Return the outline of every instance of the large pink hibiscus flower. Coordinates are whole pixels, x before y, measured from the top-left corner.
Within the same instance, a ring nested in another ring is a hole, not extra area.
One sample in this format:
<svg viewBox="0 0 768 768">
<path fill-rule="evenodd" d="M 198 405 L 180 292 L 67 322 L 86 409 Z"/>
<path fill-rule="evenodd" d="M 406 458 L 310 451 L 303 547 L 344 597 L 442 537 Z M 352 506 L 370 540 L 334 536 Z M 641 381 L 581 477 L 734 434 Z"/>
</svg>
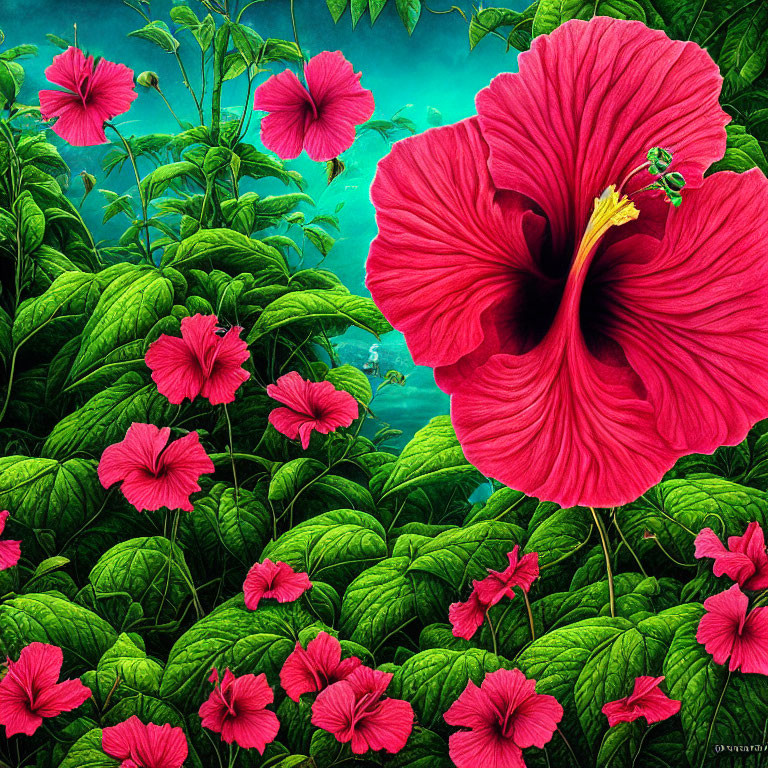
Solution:
<svg viewBox="0 0 768 768">
<path fill-rule="evenodd" d="M 680 456 L 740 442 L 752 424 L 768 414 L 768 371 L 763 364 L 768 352 L 768 259 L 766 255 L 768 183 L 760 171 L 716 173 L 704 180 L 703 172 L 724 153 L 728 117 L 717 104 L 722 80 L 710 56 L 694 43 L 674 41 L 642 24 L 599 17 L 587 22 L 575 20 L 540 38 L 519 59 L 519 74 L 501 74 L 476 97 L 478 116 L 401 141 L 381 163 L 371 191 L 380 230 L 368 257 L 368 288 L 390 322 L 404 333 L 416 363 L 435 367 L 438 385 L 452 395 L 452 420 L 468 460 L 486 474 L 528 494 L 567 505 L 613 506 L 631 501 L 657 482 Z M 661 191 L 644 189 L 655 181 L 645 158 L 654 147 L 669 151 L 674 159 L 664 171 L 681 173 L 686 182 L 681 208 L 671 206 Z"/>
<path fill-rule="evenodd" d="M 54 132 L 70 144 L 77 146 L 103 145 L 107 140 L 104 130 L 104 122 L 127 111 L 137 96 L 134 88 L 133 71 L 124 65 L 101 59 L 96 63 L 92 56 L 87 57 L 79 48 L 69 47 L 66 51 L 54 57 L 53 62 L 44 72 L 48 80 L 69 90 L 40 90 L 39 95 L 41 114 L 45 120 L 58 118 L 53 127 Z"/>
</svg>

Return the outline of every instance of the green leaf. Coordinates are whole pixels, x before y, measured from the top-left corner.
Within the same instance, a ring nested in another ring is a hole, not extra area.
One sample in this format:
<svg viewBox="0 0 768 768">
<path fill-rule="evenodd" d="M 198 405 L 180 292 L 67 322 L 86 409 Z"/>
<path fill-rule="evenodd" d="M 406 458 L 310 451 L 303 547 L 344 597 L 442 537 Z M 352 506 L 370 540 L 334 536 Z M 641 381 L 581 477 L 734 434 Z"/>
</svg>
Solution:
<svg viewBox="0 0 768 768">
<path fill-rule="evenodd" d="M 96 728 L 89 731 L 74 743 L 64 759 L 60 764 L 58 768 L 118 768 L 122 762 L 106 755 L 102 748 L 102 729 Z"/>
<path fill-rule="evenodd" d="M 368 4 L 371 21 L 371 25 L 373 25 L 382 11 L 386 4 L 387 0 L 369 0 Z"/>
<path fill-rule="evenodd" d="M 128 33 L 128 37 L 137 37 L 151 42 L 158 46 L 167 53 L 173 53 L 178 49 L 179 45 L 178 41 L 173 37 L 167 25 L 161 21 L 153 21 L 138 30 Z"/>
<path fill-rule="evenodd" d="M 133 422 L 164 424 L 170 421 L 177 408 L 168 402 L 167 398 L 159 393 L 154 382 L 147 383 L 147 378 L 135 372 L 129 372 L 122 376 L 116 383 L 97 393 L 81 407 L 57 423 L 42 448 L 42 455 L 51 458 L 65 457 L 77 452 L 84 452 L 98 457 L 107 446 L 123 439 L 127 430 Z"/>
<path fill-rule="evenodd" d="M 469 26 L 469 35 L 470 49 L 472 49 L 485 37 L 489 34 L 496 31 L 499 27 L 514 25 L 522 18 L 523 14 L 517 12 L 506 8 L 485 8 L 472 15 Z"/>
<path fill-rule="evenodd" d="M 147 200 L 152 200 L 164 192 L 174 181 L 188 177 L 196 179 L 202 182 L 203 178 L 200 169 L 195 164 L 188 161 L 180 161 L 160 166 L 151 172 L 141 180 L 142 191 Z"/>
<path fill-rule="evenodd" d="M 646 22 L 646 14 L 641 4 L 635 0 L 539 0 L 533 23 L 533 36 L 549 33 L 562 24 L 571 19 L 579 19 L 588 20 L 595 16 L 606 16 L 622 19 L 633 19 Z"/>
<path fill-rule="evenodd" d="M 34 593 L 11 598 L 0 604 L 0 651 L 2 655 L 17 659 L 22 648 L 32 642 L 48 643 L 61 647 L 64 655 L 63 679 L 71 672 L 77 672 L 83 668 L 95 667 L 102 654 L 116 641 L 117 633 L 106 621 L 94 613 L 61 597 L 46 593 Z"/>
<path fill-rule="evenodd" d="M 433 417 L 425 427 L 418 431 L 399 456 L 384 486 L 382 498 L 398 493 L 459 480 L 466 481 L 467 485 L 477 485 L 482 479 L 480 473 L 467 462 L 457 439 L 449 416 Z"/>
<path fill-rule="evenodd" d="M 727 170 L 738 172 L 743 172 L 758 166 L 764 173 L 768 173 L 768 162 L 759 143 L 755 137 L 749 134 L 744 126 L 731 124 L 725 127 L 728 139 L 725 154 L 722 159 L 713 164 L 709 169 L 709 173 Z"/>
<path fill-rule="evenodd" d="M 351 326 L 355 326 L 371 333 L 378 338 L 392 329 L 371 299 L 361 297 L 349 294 L 318 290 L 309 290 L 290 293 L 280 297 L 267 306 L 248 336 L 248 342 L 252 343 L 270 332 L 289 325 L 298 325 L 305 329 L 320 323 L 332 323 L 333 331 L 328 335 L 338 335 Z"/>
<path fill-rule="evenodd" d="M 163 676 L 160 693 L 162 698 L 186 711 L 196 713 L 200 702 L 207 698 L 212 686 L 206 681 L 215 666 L 221 673 L 227 666 L 236 675 L 266 673 L 271 685 L 277 685 L 279 672 L 288 655 L 292 652 L 302 630 L 313 624 L 313 619 L 298 603 L 274 604 L 261 604 L 256 612 L 245 609 L 242 594 L 223 604 L 197 622 L 177 640 L 170 652 Z"/>
<path fill-rule="evenodd" d="M 294 570 L 307 572 L 311 579 L 317 578 L 341 589 L 370 565 L 386 557 L 385 532 L 380 523 L 371 516 L 363 512 L 352 510 L 334 510 L 317 516 L 299 524 L 284 533 L 263 550 L 262 559 L 267 558 L 288 563 Z"/>
<path fill-rule="evenodd" d="M 445 729 L 443 714 L 463 691 L 470 679 L 478 686 L 487 674 L 507 665 L 501 658 L 486 651 L 471 649 L 463 651 L 453 651 L 442 649 L 430 649 L 416 654 L 406 661 L 397 671 L 390 685 L 389 696 L 405 699 L 411 702 L 418 721 L 423 727 Z"/>
<path fill-rule="evenodd" d="M 588 510 L 582 507 L 559 509 L 540 520 L 534 520 L 531 524 L 531 532 L 524 549 L 524 553 L 537 552 L 540 569 L 545 569 L 571 556 L 588 542 L 593 526 L 591 516 Z"/>
<path fill-rule="evenodd" d="M 326 0 L 327 7 L 330 11 L 335 23 L 337 23 L 343 14 L 350 0 Z"/>
<path fill-rule="evenodd" d="M 420 0 L 396 0 L 396 8 L 401 20 L 406 28 L 410 36 L 419 20 L 421 10 L 421 4 Z"/>
<path fill-rule="evenodd" d="M 357 368 L 351 365 L 346 364 L 335 368 L 330 369 L 324 378 L 333 384 L 336 389 L 346 391 L 353 395 L 362 405 L 367 406 L 372 398 L 373 395 L 368 377 Z"/>
<path fill-rule="evenodd" d="M 412 581 L 406 576 L 410 561 L 410 557 L 397 557 L 387 559 L 368 568 L 349 584 L 344 594 L 341 612 L 340 631 L 351 640 L 367 647 L 375 654 L 380 646 L 392 636 L 402 630 L 416 618 L 415 606 L 416 594 Z"/>
<path fill-rule="evenodd" d="M 285 463 L 276 470 L 270 481 L 268 496 L 269 500 L 287 502 L 294 498 L 301 489 L 327 469 L 325 465 L 315 459 L 307 457 L 301 457 Z"/>
<path fill-rule="evenodd" d="M 20 245 L 25 254 L 31 254 L 42 242 L 45 234 L 46 222 L 45 216 L 35 201 L 30 191 L 24 190 L 14 202 L 14 209 L 20 234 Z"/>
<path fill-rule="evenodd" d="M 336 241 L 333 237 L 326 232 L 322 227 L 310 224 L 303 227 L 303 231 L 306 237 L 319 252 L 322 256 L 326 256 L 330 251 Z"/>
</svg>

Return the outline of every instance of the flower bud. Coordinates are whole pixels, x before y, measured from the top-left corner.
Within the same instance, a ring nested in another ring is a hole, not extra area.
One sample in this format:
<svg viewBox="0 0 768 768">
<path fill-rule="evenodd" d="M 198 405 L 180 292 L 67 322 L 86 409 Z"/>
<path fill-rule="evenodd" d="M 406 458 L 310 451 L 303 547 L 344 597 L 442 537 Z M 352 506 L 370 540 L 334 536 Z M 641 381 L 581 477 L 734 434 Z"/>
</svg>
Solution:
<svg viewBox="0 0 768 768">
<path fill-rule="evenodd" d="M 142 86 L 149 88 L 153 88 L 157 89 L 159 86 L 159 78 L 156 72 L 150 71 L 144 71 L 137 76 L 137 83 Z"/>
</svg>

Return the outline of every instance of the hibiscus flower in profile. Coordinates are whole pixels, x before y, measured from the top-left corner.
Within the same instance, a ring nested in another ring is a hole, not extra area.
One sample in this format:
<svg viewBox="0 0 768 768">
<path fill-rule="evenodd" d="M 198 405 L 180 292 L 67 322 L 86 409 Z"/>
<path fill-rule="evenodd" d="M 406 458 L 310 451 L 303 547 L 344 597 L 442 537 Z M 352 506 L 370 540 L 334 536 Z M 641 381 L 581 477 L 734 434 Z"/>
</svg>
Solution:
<svg viewBox="0 0 768 768">
<path fill-rule="evenodd" d="M 567 507 L 582 505 L 609 507 L 632 501 L 658 481 L 680 456 L 740 443 L 752 424 L 768 415 L 768 304 L 767 216 L 754 214 L 768 207 L 768 182 L 761 171 L 704 173 L 725 152 L 727 115 L 718 103 L 723 78 L 707 52 L 692 42 L 675 41 L 639 22 L 597 17 L 589 21 L 572 20 L 533 41 L 530 50 L 519 55 L 519 72 L 499 74 L 475 99 L 478 116 L 401 140 L 380 163 L 371 191 L 379 229 L 367 262 L 367 285 L 386 318 L 404 334 L 415 363 L 434 367 L 438 385 L 451 395 L 451 418 L 467 459 L 487 475 L 525 493 Z"/>
<path fill-rule="evenodd" d="M 342 651 L 340 641 L 326 632 L 321 632 L 308 643 L 305 650 L 298 641 L 294 650 L 287 658 L 280 672 L 280 682 L 288 697 L 297 702 L 302 694 L 322 691 L 330 685 L 346 678 L 361 665 L 361 660 L 355 656 L 341 660 Z"/>
<path fill-rule="evenodd" d="M 102 750 L 109 756 L 122 761 L 120 765 L 125 768 L 181 768 L 188 755 L 188 744 L 182 728 L 174 727 L 167 723 L 162 726 L 150 723 L 145 725 L 136 715 L 114 726 L 105 727 L 102 732 Z"/>
<path fill-rule="evenodd" d="M 160 392 L 173 404 L 181 404 L 185 397 L 192 401 L 200 394 L 213 405 L 234 402 L 236 391 L 251 375 L 241 366 L 249 357 L 246 342 L 239 338 L 242 327 L 232 327 L 221 336 L 215 315 L 196 314 L 181 320 L 181 338 L 163 334 L 150 345 L 145 356 L 145 361 Z"/>
<path fill-rule="evenodd" d="M 245 606 L 251 610 L 256 610 L 262 598 L 274 598 L 280 603 L 291 602 L 296 600 L 312 586 L 307 573 L 294 571 L 286 562 L 272 562 L 269 558 L 265 558 L 261 563 L 257 562 L 252 566 L 247 575 L 243 586 Z"/>
<path fill-rule="evenodd" d="M 478 581 L 475 581 L 469 597 L 466 601 L 452 603 L 449 607 L 448 615 L 452 628 L 453 635 L 467 640 L 471 639 L 484 620 L 490 604 L 482 601 L 477 591 Z"/>
<path fill-rule="evenodd" d="M 558 723 L 563 718 L 563 708 L 553 696 L 535 693 L 535 680 L 528 680 L 520 670 L 500 669 L 486 675 L 479 688 L 470 680 L 462 693 L 444 714 L 445 723 L 469 729 L 452 734 L 449 738 L 449 755 L 457 768 L 499 768 L 503 766 L 511 768 L 525 768 L 521 750 L 533 746 L 543 748 L 551 739 Z"/>
<path fill-rule="evenodd" d="M 384 698 L 384 694 L 394 674 L 359 666 L 344 680 L 337 682 L 321 691 L 313 705 L 311 723 L 333 734 L 340 743 L 350 743 L 353 754 L 362 754 L 370 750 L 384 750 L 389 753 L 399 752 L 405 745 L 412 731 L 414 715 L 410 702 L 398 699 Z"/>
<path fill-rule="evenodd" d="M 0 540 L 0 571 L 10 568 L 18 564 L 21 554 L 21 542 L 17 540 L 9 540 Z M 7 509 L 0 512 L 0 537 L 3 533 L 9 516 Z"/>
<path fill-rule="evenodd" d="M 695 557 L 700 558 L 714 558 L 713 573 L 717 576 L 725 575 L 734 580 L 744 589 L 759 590 L 768 587 L 768 554 L 766 550 L 763 528 L 755 521 L 750 523 L 742 536 L 732 536 L 728 538 L 728 548 L 724 546 L 712 529 L 708 528 L 702 529 L 695 539 Z"/>
<path fill-rule="evenodd" d="M 199 714 L 204 728 L 220 733 L 223 741 L 230 744 L 234 742 L 240 747 L 246 749 L 254 748 L 262 755 L 265 747 L 276 738 L 280 725 L 277 715 L 265 707 L 274 701 L 274 693 L 263 673 L 258 675 L 248 674 L 237 677 L 227 668 L 220 683 L 218 671 L 214 668 L 208 680 L 214 683 L 214 688 L 209 697 L 199 708 Z"/>
<path fill-rule="evenodd" d="M 63 660 L 63 652 L 59 647 L 34 641 L 22 649 L 17 661 L 7 660 L 7 671 L 0 681 L 0 725 L 4 725 L 7 738 L 17 734 L 33 735 L 43 723 L 43 718 L 52 718 L 81 706 L 91 695 L 91 690 L 76 679 L 58 682 Z"/>
<path fill-rule="evenodd" d="M 170 427 L 159 428 L 151 424 L 133 423 L 129 428 L 123 441 L 107 447 L 103 453 L 98 468 L 98 475 L 103 487 L 108 488 L 116 483 L 121 483 L 121 490 L 127 501 L 139 511 L 154 511 L 163 507 L 192 511 L 193 507 L 189 495 L 200 490 L 199 479 L 202 474 L 214 472 L 214 465 L 200 444 L 198 434 L 194 431 L 177 440 L 169 442 Z"/>
<path fill-rule="evenodd" d="M 664 677 L 640 676 L 635 679 L 633 691 L 627 697 L 607 703 L 603 706 L 602 711 L 608 718 L 609 728 L 623 722 L 632 722 L 642 717 L 646 719 L 648 724 L 659 722 L 675 715 L 681 709 L 681 702 L 670 698 L 660 689 L 660 684 L 664 681 Z"/>
<path fill-rule="evenodd" d="M 77 146 L 88 146 L 102 144 L 107 141 L 103 126 L 107 121 L 127 111 L 136 97 L 132 70 L 123 65 L 103 59 L 95 61 L 93 56 L 87 56 L 79 48 L 71 47 L 54 58 L 52 63 L 45 71 L 46 79 L 68 90 L 40 90 L 39 95 L 41 116 L 45 120 L 57 119 L 52 130 L 70 144 Z"/>
<path fill-rule="evenodd" d="M 269 416 L 269 420 L 276 430 L 290 439 L 300 439 L 303 450 L 308 448 L 312 431 L 324 434 L 333 433 L 337 428 L 349 426 L 359 413 L 359 406 L 354 397 L 347 392 L 336 389 L 330 381 L 313 382 L 303 379 L 298 372 L 292 371 L 280 377 L 275 384 L 267 385 L 268 396 L 287 406 L 274 409 Z"/>
<path fill-rule="evenodd" d="M 768 607 L 756 607 L 749 611 L 749 599 L 741 590 L 737 583 L 728 590 L 708 598 L 703 603 L 706 612 L 700 621 L 697 632 L 697 639 L 712 656 L 715 663 L 723 665 L 727 662 L 731 672 L 739 670 L 744 673 L 756 673 L 768 675 Z"/>
<path fill-rule="evenodd" d="M 373 115 L 374 99 L 372 93 L 360 85 L 361 73 L 355 73 L 351 64 L 340 51 L 331 52 L 325 51 L 311 58 L 304 68 L 305 87 L 292 71 L 287 70 L 272 76 L 256 89 L 254 97 L 254 109 L 269 112 L 261 121 L 261 138 L 264 145 L 283 159 L 295 159 L 304 148 L 313 161 L 329 161 L 350 147 L 355 140 L 355 126 L 365 122 Z"/>
</svg>

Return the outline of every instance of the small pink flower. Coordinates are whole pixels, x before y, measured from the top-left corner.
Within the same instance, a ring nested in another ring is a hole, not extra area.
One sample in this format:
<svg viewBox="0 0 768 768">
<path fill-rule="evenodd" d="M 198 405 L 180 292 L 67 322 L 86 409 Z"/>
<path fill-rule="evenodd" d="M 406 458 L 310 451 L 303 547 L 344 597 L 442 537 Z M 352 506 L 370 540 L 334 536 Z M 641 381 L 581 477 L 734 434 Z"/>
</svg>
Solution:
<svg viewBox="0 0 768 768">
<path fill-rule="evenodd" d="M 626 697 L 605 704 L 601 711 L 608 717 L 609 728 L 623 722 L 632 722 L 642 717 L 646 719 L 648 724 L 659 722 L 675 715 L 680 709 L 681 701 L 671 699 L 661 691 L 660 684 L 665 677 L 640 676 L 635 679 L 633 692 Z"/>
<path fill-rule="evenodd" d="M 708 598 L 704 602 L 704 607 L 707 611 L 700 621 L 697 633 L 697 639 L 712 656 L 716 664 L 724 664 L 730 657 L 729 668 L 731 672 L 739 669 L 744 673 L 755 673 L 768 675 L 768 607 L 757 607 L 748 612 L 749 600 L 736 583 L 728 590 Z"/>
<path fill-rule="evenodd" d="M 349 426 L 359 413 L 358 403 L 350 393 L 336 389 L 330 381 L 312 382 L 303 379 L 298 372 L 293 371 L 280 377 L 276 383 L 267 386 L 267 395 L 287 406 L 274 409 L 269 416 L 270 423 L 282 434 L 291 439 L 300 438 L 303 450 L 308 448 L 312 430 L 325 434 L 333 433 L 337 428 Z"/>
<path fill-rule="evenodd" d="M 448 614 L 454 636 L 469 640 L 483 623 L 487 611 L 490 606 L 482 601 L 477 592 L 477 586 L 479 582 L 475 581 L 473 590 L 467 601 L 450 604 Z"/>
<path fill-rule="evenodd" d="M 133 71 L 125 66 L 101 58 L 96 65 L 92 56 L 86 57 L 79 48 L 69 47 L 66 51 L 54 57 L 52 64 L 44 72 L 48 80 L 67 89 L 66 91 L 50 90 L 40 90 L 39 95 L 41 115 L 46 120 L 58 118 L 52 130 L 71 145 L 78 146 L 91 146 L 105 143 L 104 123 L 129 109 L 137 95 L 134 88 Z"/>
<path fill-rule="evenodd" d="M 482 602 L 490 606 L 497 604 L 504 597 L 514 598 L 513 587 L 518 586 L 527 593 L 530 589 L 533 582 L 539 576 L 538 553 L 529 553 L 518 559 L 519 547 L 517 544 L 508 555 L 509 565 L 502 573 L 489 569 L 489 576 L 475 584 L 475 591 Z"/>
<path fill-rule="evenodd" d="M 292 71 L 287 70 L 271 77 L 255 90 L 254 109 L 270 112 L 261 122 L 261 137 L 264 145 L 284 159 L 295 159 L 304 148 L 312 160 L 329 161 L 354 144 L 355 126 L 368 120 L 374 112 L 373 94 L 360 86 L 361 73 L 356 74 L 352 66 L 339 51 L 333 52 L 324 51 L 311 59 L 304 67 L 306 88 Z"/>
<path fill-rule="evenodd" d="M 486 676 L 479 688 L 470 680 L 462 693 L 445 713 L 444 718 L 449 725 L 464 727 L 470 729 L 452 734 L 449 739 L 449 754 L 457 768 L 525 768 L 521 750 L 533 746 L 542 748 L 550 741 L 564 710 L 553 696 L 535 693 L 535 680 L 528 680 L 520 670 L 500 669 Z"/>
<path fill-rule="evenodd" d="M 711 528 L 702 529 L 695 539 L 695 557 L 700 558 L 714 558 L 713 572 L 717 576 L 725 575 L 734 580 L 744 589 L 759 590 L 768 587 L 768 561 L 763 530 L 757 521 L 750 523 L 742 536 L 730 536 L 727 550 Z"/>
<path fill-rule="evenodd" d="M 355 656 L 341 660 L 341 646 L 338 640 L 326 632 L 321 632 L 308 643 L 306 650 L 297 641 L 295 649 L 287 658 L 280 672 L 280 683 L 289 697 L 298 703 L 301 694 L 322 691 L 330 685 L 346 678 L 361 665 L 360 659 Z"/>
<path fill-rule="evenodd" d="M 188 755 L 187 740 L 181 727 L 173 727 L 167 723 L 161 726 L 154 724 L 144 724 L 137 716 L 133 716 L 114 726 L 104 728 L 102 732 L 102 748 L 107 755 L 122 761 L 121 768 L 181 768 Z"/>
<path fill-rule="evenodd" d="M 254 748 L 262 755 L 265 747 L 276 738 L 280 725 L 277 715 L 265 707 L 274 701 L 274 693 L 263 673 L 258 675 L 248 674 L 238 677 L 226 669 L 220 685 L 218 671 L 214 668 L 208 680 L 216 684 L 208 699 L 200 706 L 199 711 L 203 727 L 221 734 L 222 740 L 230 744 L 234 742 L 244 749 Z"/>
<path fill-rule="evenodd" d="M 43 718 L 51 718 L 81 706 L 91 695 L 91 691 L 77 679 L 58 682 L 63 660 L 62 650 L 57 646 L 34 642 L 23 648 L 17 661 L 7 660 L 8 671 L 0 681 L 0 724 L 5 726 L 7 737 L 22 733 L 31 737 L 43 723 Z"/>
<path fill-rule="evenodd" d="M 13 567 L 18 563 L 21 553 L 21 542 L 17 540 L 2 540 L 0 543 L 0 571 Z M 0 511 L 0 536 L 4 531 L 6 523 L 9 516 L 9 511 Z"/>
<path fill-rule="evenodd" d="M 274 598 L 280 603 L 291 602 L 296 600 L 312 586 L 307 573 L 294 571 L 291 566 L 283 562 L 272 562 L 269 558 L 265 558 L 263 562 L 254 564 L 248 572 L 243 587 L 246 607 L 251 610 L 257 610 L 261 598 Z"/>
<path fill-rule="evenodd" d="M 239 338 L 242 328 L 235 326 L 220 336 L 216 315 L 196 315 L 181 319 L 181 338 L 164 334 L 150 345 L 145 356 L 145 361 L 160 392 L 173 404 L 180 404 L 187 397 L 191 402 L 200 394 L 213 405 L 234 402 L 236 391 L 251 375 L 241 367 L 249 356 L 246 342 Z"/>
<path fill-rule="evenodd" d="M 383 698 L 385 691 L 394 675 L 359 665 L 345 680 L 337 682 L 321 691 L 313 705 L 311 723 L 333 734 L 340 743 L 350 743 L 353 754 L 362 754 L 370 750 L 384 750 L 389 753 L 397 753 L 404 747 L 412 731 L 414 714 L 410 703 L 399 699 Z"/>
<path fill-rule="evenodd" d="M 190 494 L 200 490 L 198 480 L 202 474 L 214 472 L 214 465 L 199 442 L 198 433 L 192 432 L 169 444 L 170 427 L 159 428 L 151 424 L 133 423 L 129 428 L 123 441 L 107 447 L 103 453 L 98 468 L 98 477 L 105 488 L 122 481 L 121 490 L 127 501 L 139 511 L 145 510 L 154 511 L 162 507 L 192 511 L 193 506 L 189 498 Z"/>
</svg>

